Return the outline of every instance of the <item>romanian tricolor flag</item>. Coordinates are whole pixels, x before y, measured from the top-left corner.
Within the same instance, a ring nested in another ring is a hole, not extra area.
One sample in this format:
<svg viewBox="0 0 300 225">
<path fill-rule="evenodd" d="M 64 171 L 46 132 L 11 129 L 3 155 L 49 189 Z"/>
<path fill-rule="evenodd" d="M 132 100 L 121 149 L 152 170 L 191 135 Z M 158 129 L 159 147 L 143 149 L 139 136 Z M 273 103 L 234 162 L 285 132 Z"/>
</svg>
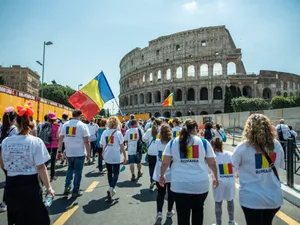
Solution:
<svg viewBox="0 0 300 225">
<path fill-rule="evenodd" d="M 70 96 L 68 100 L 73 107 L 81 109 L 86 119 L 90 121 L 91 120 L 98 114 L 103 107 L 106 102 L 114 98 L 114 96 L 105 76 L 103 72 L 100 72 L 97 76 L 80 90 L 76 92 L 71 96 Z"/>
<path fill-rule="evenodd" d="M 114 144 L 114 136 L 107 136 L 106 139 L 107 146 L 109 144 L 112 144 L 110 145 Z"/>
<path fill-rule="evenodd" d="M 260 169 L 269 168 L 270 166 L 265 156 L 261 154 L 255 154 L 255 161 L 256 169 Z M 269 156 L 274 164 L 275 161 L 276 159 L 276 153 L 269 153 Z"/>
<path fill-rule="evenodd" d="M 179 136 L 180 135 L 180 131 L 173 131 L 173 138 L 175 138 Z"/>
<path fill-rule="evenodd" d="M 184 152 L 180 152 L 180 158 L 184 159 L 182 158 L 192 159 L 199 158 L 199 147 L 198 145 L 194 145 L 192 146 L 188 146 L 187 149 L 186 158 Z"/>
<path fill-rule="evenodd" d="M 76 127 L 67 127 L 66 130 L 66 135 L 71 135 L 75 136 L 76 134 Z"/>
<path fill-rule="evenodd" d="M 219 166 L 219 171 L 220 175 L 228 175 L 233 174 L 232 164 L 230 163 L 228 164 L 221 164 L 217 165 Z"/>
<path fill-rule="evenodd" d="M 130 140 L 137 140 L 137 133 L 132 133 L 134 134 L 130 134 Z"/>
<path fill-rule="evenodd" d="M 163 107 L 173 106 L 174 97 L 174 93 L 172 92 L 164 101 L 162 104 Z"/>
</svg>

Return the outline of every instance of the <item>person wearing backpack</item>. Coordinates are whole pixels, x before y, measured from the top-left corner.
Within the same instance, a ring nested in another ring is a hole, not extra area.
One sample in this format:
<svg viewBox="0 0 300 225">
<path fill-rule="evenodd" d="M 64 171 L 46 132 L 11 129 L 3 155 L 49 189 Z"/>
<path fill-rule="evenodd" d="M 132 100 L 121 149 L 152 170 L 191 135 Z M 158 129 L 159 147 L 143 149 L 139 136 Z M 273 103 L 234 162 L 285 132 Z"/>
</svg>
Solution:
<svg viewBox="0 0 300 225">
<path fill-rule="evenodd" d="M 58 123 L 56 123 L 57 118 L 55 114 L 56 113 L 50 112 L 48 115 L 48 121 L 47 123 L 43 125 L 41 133 L 43 133 L 43 130 L 47 129 L 48 131 L 49 143 L 45 143 L 46 145 L 46 147 L 51 157 L 50 162 L 50 181 L 56 180 L 57 178 L 55 175 L 55 171 L 56 161 L 58 146 L 58 135 L 59 127 L 60 127 Z M 48 160 L 47 165 L 49 162 Z"/>
<path fill-rule="evenodd" d="M 208 141 L 210 142 L 213 138 L 215 135 L 215 133 L 212 126 L 211 122 L 206 122 L 205 125 L 204 134 L 204 138 Z"/>
<path fill-rule="evenodd" d="M 276 127 L 278 138 L 284 151 L 285 151 L 286 144 L 288 136 L 290 130 L 288 126 L 285 123 L 284 119 L 280 119 L 280 125 L 279 123 Z"/>
<path fill-rule="evenodd" d="M 10 107 L 6 108 L 2 119 L 3 123 L 1 127 L 0 134 L 0 146 L 2 142 L 6 137 L 8 137 L 19 134 L 18 133 L 18 130 L 16 126 L 16 123 L 17 113 L 15 112 L 13 107 Z M 0 213 L 3 212 L 7 211 L 6 201 L 7 199 L 7 195 L 5 187 L 4 190 L 3 197 L 3 201 L 0 205 Z M 5 174 L 5 179 L 7 176 L 7 172 L 4 168 L 1 151 L 1 145 L 0 147 L 0 165 L 2 169 Z"/>
</svg>

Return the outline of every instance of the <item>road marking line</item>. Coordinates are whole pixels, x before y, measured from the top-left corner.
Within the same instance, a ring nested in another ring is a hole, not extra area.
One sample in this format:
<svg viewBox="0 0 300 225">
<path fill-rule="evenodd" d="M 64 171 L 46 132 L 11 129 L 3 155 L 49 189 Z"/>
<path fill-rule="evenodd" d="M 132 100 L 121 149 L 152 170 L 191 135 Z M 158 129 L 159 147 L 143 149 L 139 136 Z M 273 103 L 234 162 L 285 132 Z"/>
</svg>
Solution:
<svg viewBox="0 0 300 225">
<path fill-rule="evenodd" d="M 88 193 L 93 191 L 99 183 L 98 181 L 94 181 L 85 191 L 85 192 L 89 192 Z"/>
<path fill-rule="evenodd" d="M 72 208 L 65 212 L 57 219 L 53 225 L 64 225 L 66 222 L 79 207 L 77 204 L 76 206 L 72 207 Z"/>
<path fill-rule="evenodd" d="M 300 223 L 296 221 L 281 211 L 278 211 L 276 214 L 276 216 L 282 220 L 283 221 L 290 225 L 300 225 Z M 236 188 L 239 189 L 240 185 L 237 183 L 235 183 Z"/>
</svg>

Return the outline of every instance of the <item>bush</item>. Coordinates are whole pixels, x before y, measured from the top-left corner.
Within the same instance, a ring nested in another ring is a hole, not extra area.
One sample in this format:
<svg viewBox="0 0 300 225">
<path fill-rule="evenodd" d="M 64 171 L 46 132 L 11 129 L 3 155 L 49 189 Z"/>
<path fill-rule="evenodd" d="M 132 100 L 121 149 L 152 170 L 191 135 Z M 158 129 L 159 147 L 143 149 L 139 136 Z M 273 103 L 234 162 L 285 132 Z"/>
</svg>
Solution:
<svg viewBox="0 0 300 225">
<path fill-rule="evenodd" d="M 295 99 L 297 99 L 298 104 L 300 105 L 300 101 L 299 96 L 287 98 L 282 96 L 275 96 L 271 101 L 271 105 L 272 109 L 276 109 L 287 108 L 295 107 L 296 105 Z"/>
<path fill-rule="evenodd" d="M 233 99 L 232 100 L 232 106 L 235 112 L 251 111 L 255 111 L 266 110 L 270 108 L 270 107 L 269 103 L 262 98 L 252 98 L 241 97 Z"/>
</svg>

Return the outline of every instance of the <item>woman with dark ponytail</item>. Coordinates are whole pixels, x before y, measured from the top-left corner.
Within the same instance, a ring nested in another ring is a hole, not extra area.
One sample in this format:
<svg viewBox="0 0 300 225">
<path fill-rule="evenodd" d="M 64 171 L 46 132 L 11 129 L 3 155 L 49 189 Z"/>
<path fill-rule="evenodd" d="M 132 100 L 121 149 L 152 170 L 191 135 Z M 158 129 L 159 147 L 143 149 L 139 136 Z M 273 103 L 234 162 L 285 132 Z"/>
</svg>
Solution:
<svg viewBox="0 0 300 225">
<path fill-rule="evenodd" d="M 178 225 L 190 225 L 190 220 L 192 225 L 199 225 L 203 224 L 203 210 L 204 202 L 208 194 L 209 186 L 209 175 L 208 166 L 213 173 L 213 184 L 214 188 L 218 187 L 218 181 L 217 170 L 214 152 L 209 142 L 198 137 L 198 123 L 194 120 L 186 120 L 184 125 L 181 131 L 180 136 L 170 141 L 163 152 L 163 158 L 160 175 L 160 185 L 164 186 L 166 182 L 165 174 L 172 161 L 171 172 L 171 190 L 175 196 L 176 207 L 178 220 Z M 192 219 L 189 218 L 192 213 Z"/>
<path fill-rule="evenodd" d="M 5 174 L 5 178 L 7 175 L 7 173 L 5 169 L 4 168 L 3 161 L 1 155 L 1 144 L 4 139 L 9 136 L 12 136 L 18 133 L 17 127 L 15 126 L 16 122 L 16 119 L 17 115 L 15 111 L 14 113 L 14 109 L 13 107 L 9 107 L 5 109 L 5 112 L 2 119 L 3 123 L 0 133 L 0 165 Z M 7 211 L 6 200 L 6 192 L 4 188 L 3 198 L 3 202 L 0 205 L 0 213 L 3 212 Z"/>
<path fill-rule="evenodd" d="M 18 131 L 18 134 L 4 139 L 1 146 L 2 148 L 2 155 L 4 167 L 7 171 L 6 185 L 7 205 L 7 211 L 8 225 L 21 225 L 25 224 L 36 225 L 50 225 L 50 221 L 48 212 L 43 202 L 42 191 L 40 186 L 39 177 L 46 188 L 46 194 L 50 196 L 54 197 L 54 192 L 50 185 L 47 169 L 45 164 L 50 158 L 50 157 L 45 145 L 41 139 L 30 135 L 30 131 L 34 128 L 34 126 L 29 117 L 33 116 L 32 103 L 29 102 L 23 106 L 17 106 L 18 114 L 16 119 Z"/>
</svg>

